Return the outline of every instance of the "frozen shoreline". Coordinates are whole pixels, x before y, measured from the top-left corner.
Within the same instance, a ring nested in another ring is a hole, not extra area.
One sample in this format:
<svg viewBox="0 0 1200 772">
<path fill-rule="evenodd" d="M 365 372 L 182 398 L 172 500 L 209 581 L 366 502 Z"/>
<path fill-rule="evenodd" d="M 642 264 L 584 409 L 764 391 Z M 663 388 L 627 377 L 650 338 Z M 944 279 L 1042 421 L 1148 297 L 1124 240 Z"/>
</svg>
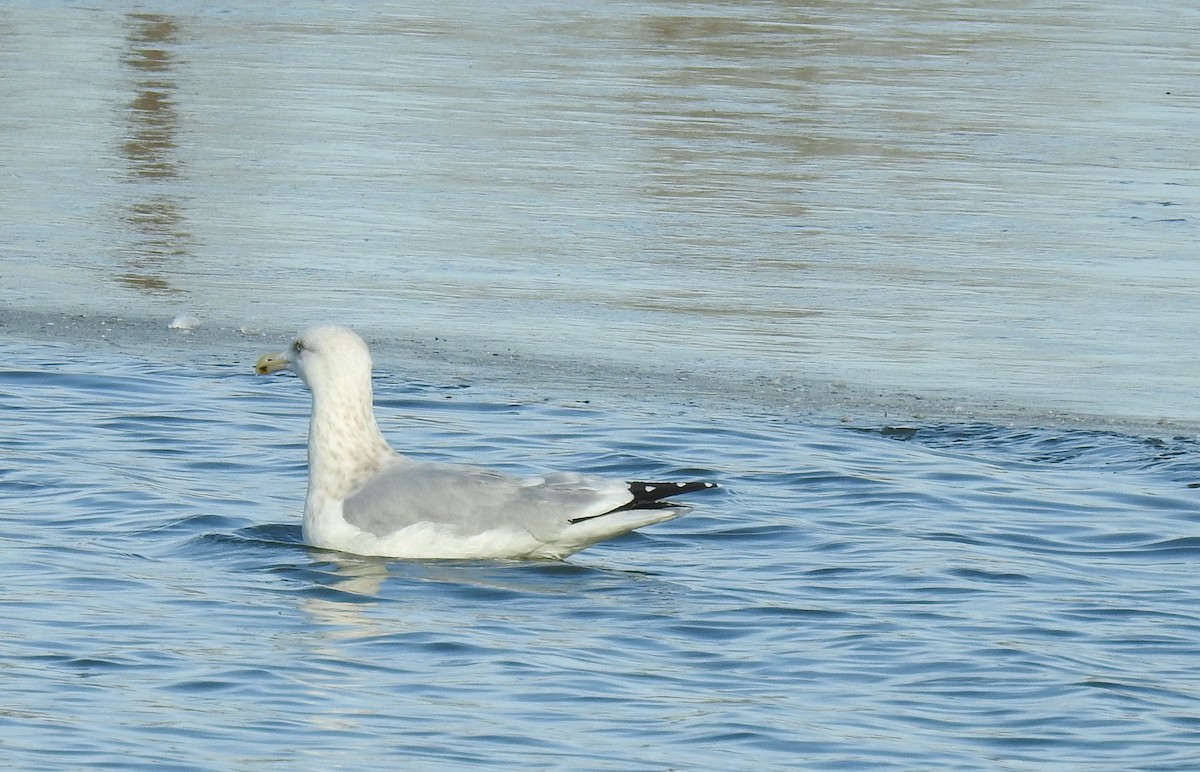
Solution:
<svg viewBox="0 0 1200 772">
<path fill-rule="evenodd" d="M 985 423 L 1016 428 L 1066 428 L 1154 436 L 1173 436 L 1200 433 L 1200 423 L 1182 419 L 1079 412 L 979 396 L 920 393 L 858 383 L 826 381 L 783 375 L 722 371 L 709 367 L 689 370 L 675 362 L 662 369 L 597 359 L 550 357 L 516 349 L 459 347 L 455 341 L 391 338 L 363 331 L 373 350 L 376 371 L 400 380 L 460 383 L 483 386 L 519 400 L 608 403 L 618 410 L 625 406 L 698 407 L 716 412 L 750 413 L 822 424 L 875 428 L 964 423 Z M 0 345 L 61 345 L 79 351 L 96 345 L 124 356 L 199 366 L 218 364 L 245 367 L 248 375 L 257 356 L 284 346 L 296 330 L 243 327 L 202 320 L 194 330 L 171 329 L 169 317 L 140 318 L 129 314 L 109 316 L 10 309 L 0 310 Z"/>
<path fill-rule="evenodd" d="M 743 21 L 717 13 L 699 36 L 684 17 L 647 25 L 663 8 L 636 4 L 580 15 L 575 8 L 534 27 L 519 9 L 490 16 L 442 6 L 405 22 L 318 3 L 231 16 L 185 2 L 159 14 L 73 6 L 14 9 L 11 48 L 22 63 L 5 82 L 13 119 L 0 132 L 9 153 L 0 319 L 5 340 L 94 347 L 98 341 L 144 361 L 219 362 L 245 367 L 310 323 L 342 321 L 371 340 L 380 371 L 393 378 L 485 384 L 517 399 L 600 400 L 653 410 L 695 404 L 710 412 L 862 426 L 974 422 L 1164 434 L 1200 427 L 1200 360 L 1188 354 L 1200 307 L 1195 252 L 1200 194 L 1192 160 L 1195 97 L 1173 86 L 1190 70 L 1192 40 L 1153 13 L 1099 5 L 1087 14 L 1040 7 L 1018 21 L 967 14 L 981 45 L 962 48 L 961 27 L 936 21 L 944 10 L 847 13 L 809 8 L 813 24 L 764 24 L 778 9 L 746 7 Z M 167 329 L 181 311 L 200 317 L 192 331 Z M 1114 78 L 1096 82 L 1098 49 Z M 865 57 L 858 40 L 875 40 L 875 55 Z"/>
</svg>

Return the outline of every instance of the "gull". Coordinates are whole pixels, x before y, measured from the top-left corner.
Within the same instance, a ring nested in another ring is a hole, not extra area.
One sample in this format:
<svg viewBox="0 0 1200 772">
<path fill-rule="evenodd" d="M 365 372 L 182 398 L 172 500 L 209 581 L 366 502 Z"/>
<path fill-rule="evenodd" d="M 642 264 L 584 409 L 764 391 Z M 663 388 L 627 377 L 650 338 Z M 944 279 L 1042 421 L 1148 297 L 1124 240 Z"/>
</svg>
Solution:
<svg viewBox="0 0 1200 772">
<path fill-rule="evenodd" d="M 289 369 L 305 383 L 313 396 L 308 438 L 308 484 L 303 516 L 303 538 L 310 546 L 362 555 L 424 559 L 563 558 L 589 546 L 645 526 L 677 518 L 691 509 L 668 498 L 719 486 L 703 481 L 657 483 L 631 482 L 572 472 L 554 472 L 532 477 L 518 477 L 479 467 L 419 460 L 394 451 L 380 432 L 374 414 L 371 380 L 372 362 L 366 343 L 353 331 L 340 325 L 315 326 L 300 332 L 286 352 L 265 354 L 256 363 L 256 372 L 262 376 Z"/>
</svg>

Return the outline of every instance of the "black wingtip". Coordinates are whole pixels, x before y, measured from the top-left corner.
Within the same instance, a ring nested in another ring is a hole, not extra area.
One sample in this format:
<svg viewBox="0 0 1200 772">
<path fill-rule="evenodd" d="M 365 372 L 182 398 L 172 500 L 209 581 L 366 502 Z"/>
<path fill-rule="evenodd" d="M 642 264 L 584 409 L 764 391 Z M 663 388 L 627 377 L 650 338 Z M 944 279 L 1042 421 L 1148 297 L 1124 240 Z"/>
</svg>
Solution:
<svg viewBox="0 0 1200 772">
<path fill-rule="evenodd" d="M 629 482 L 628 487 L 634 498 L 629 502 L 605 513 L 573 519 L 568 522 L 573 524 L 621 511 L 647 509 L 661 509 L 676 506 L 682 506 L 666 500 L 670 497 L 693 492 L 720 488 L 718 484 L 706 481 L 692 481 L 688 482 Z"/>
<path fill-rule="evenodd" d="M 629 482 L 629 488 L 635 499 L 630 506 L 643 506 L 670 497 L 702 490 L 714 489 L 719 487 L 716 483 L 704 481 L 692 481 L 688 482 Z"/>
</svg>

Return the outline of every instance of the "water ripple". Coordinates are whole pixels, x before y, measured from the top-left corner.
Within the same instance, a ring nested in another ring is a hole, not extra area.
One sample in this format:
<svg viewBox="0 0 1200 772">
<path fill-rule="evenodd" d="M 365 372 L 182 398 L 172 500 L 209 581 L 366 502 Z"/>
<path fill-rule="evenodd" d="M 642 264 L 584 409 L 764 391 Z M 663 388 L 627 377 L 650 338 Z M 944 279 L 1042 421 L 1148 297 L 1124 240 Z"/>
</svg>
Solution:
<svg viewBox="0 0 1200 772">
<path fill-rule="evenodd" d="M 1031 768 L 1048 759 L 1100 768 L 1185 768 L 1200 747 L 1194 720 L 1200 634 L 1197 511 L 1192 488 L 1200 458 L 1193 440 L 970 425 L 918 426 L 904 432 L 800 425 L 784 417 L 729 419 L 682 412 L 663 425 L 633 404 L 614 414 L 595 407 L 515 401 L 477 388 L 440 389 L 382 378 L 377 382 L 385 431 L 401 445 L 429 457 L 489 462 L 520 473 L 567 466 L 618 475 L 697 474 L 725 485 L 685 518 L 590 549 L 566 562 L 385 561 L 312 550 L 301 543 L 298 519 L 304 491 L 305 398 L 295 387 L 213 372 L 166 370 L 144 379 L 144 363 L 114 359 L 49 368 L 0 371 L 0 392 L 11 429 L 0 438 L 5 604 L 14 612 L 0 645 L 8 685 L 0 732 L 35 731 L 10 757 L 32 764 L 104 764 L 131 748 L 152 767 L 180 762 L 160 744 L 167 723 L 191 727 L 170 737 L 191 758 L 222 767 L 270 754 L 282 764 L 315 759 L 370 768 L 369 754 L 403 745 L 408 758 L 435 764 L 742 767 L 810 761 L 819 768 Z M 49 741 L 91 728 L 96 715 L 109 716 L 109 736 L 49 750 Z"/>
</svg>

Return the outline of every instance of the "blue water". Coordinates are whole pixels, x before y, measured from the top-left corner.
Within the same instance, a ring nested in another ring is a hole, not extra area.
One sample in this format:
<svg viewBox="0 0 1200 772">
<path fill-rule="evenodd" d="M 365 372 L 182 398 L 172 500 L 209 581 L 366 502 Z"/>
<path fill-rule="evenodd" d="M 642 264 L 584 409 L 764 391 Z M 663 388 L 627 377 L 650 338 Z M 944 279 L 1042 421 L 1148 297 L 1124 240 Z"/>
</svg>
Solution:
<svg viewBox="0 0 1200 772">
<path fill-rule="evenodd" d="M 382 427 L 395 446 L 426 457 L 479 462 L 516 471 L 571 468 L 629 477 L 704 476 L 724 484 L 685 518 L 591 548 L 565 562 L 408 562 L 358 558 L 313 550 L 299 543 L 308 396 L 296 378 L 255 379 L 245 363 L 187 365 L 104 349 L 0 344 L 0 679 L 0 763 L 9 768 L 378 769 L 481 766 L 522 769 L 1193 769 L 1200 754 L 1200 444 L 1194 438 L 962 425 L 820 425 L 771 412 L 647 406 L 615 398 L 541 399 L 467 382 L 423 384 L 380 371 L 376 385 Z"/>
<path fill-rule="evenodd" d="M 730 769 L 1194 770 L 1200 757 L 1200 358 L 1193 355 L 1200 314 L 1195 9 L 1160 0 L 1049 4 L 902 2 L 887 4 L 631 0 L 619 3 L 321 2 L 216 5 L 207 0 L 9 1 L 0 8 L 0 730 L 0 769 Z M 295 378 L 254 379 L 253 360 L 317 321 L 354 325 L 375 351 L 381 427 L 402 451 L 525 472 L 572 468 L 628 478 L 699 477 L 721 482 L 688 516 L 551 563 L 378 561 L 311 550 L 300 543 L 308 397 Z M 200 319 L 193 331 L 167 329 L 180 312 Z"/>
</svg>

